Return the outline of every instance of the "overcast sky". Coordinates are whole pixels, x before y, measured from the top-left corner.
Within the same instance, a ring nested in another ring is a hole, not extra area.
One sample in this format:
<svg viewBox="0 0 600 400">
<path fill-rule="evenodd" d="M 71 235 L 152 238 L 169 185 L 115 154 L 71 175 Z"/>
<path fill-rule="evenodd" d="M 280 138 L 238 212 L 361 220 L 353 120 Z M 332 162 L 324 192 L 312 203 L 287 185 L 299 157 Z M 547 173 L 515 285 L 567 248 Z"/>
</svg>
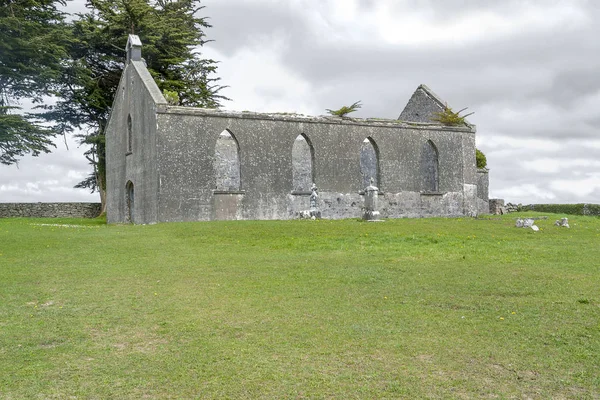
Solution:
<svg viewBox="0 0 600 400">
<path fill-rule="evenodd" d="M 283 111 L 320 115 L 328 108 L 336 108 L 361 100 L 364 107 L 354 116 L 363 117 L 397 118 L 418 84 L 426 84 L 455 110 L 467 107 L 474 113 L 468 120 L 477 125 L 477 147 L 486 154 L 490 171 L 490 197 L 517 203 L 600 203 L 600 23 L 600 0 L 541 0 L 535 1 L 489 0 L 205 0 L 203 13 L 214 27 L 205 32 L 212 41 L 202 49 L 204 56 L 220 61 L 218 73 L 227 88 L 222 92 L 233 100 L 224 104 L 226 110 Z M 75 201 L 98 201 L 100 197 L 72 187 L 90 171 L 82 152 L 71 140 L 67 151 L 61 137 L 53 154 L 23 159 L 18 166 L 0 166 L 0 202 Z M 74 11 L 83 1 L 75 0 L 68 6 Z"/>
</svg>

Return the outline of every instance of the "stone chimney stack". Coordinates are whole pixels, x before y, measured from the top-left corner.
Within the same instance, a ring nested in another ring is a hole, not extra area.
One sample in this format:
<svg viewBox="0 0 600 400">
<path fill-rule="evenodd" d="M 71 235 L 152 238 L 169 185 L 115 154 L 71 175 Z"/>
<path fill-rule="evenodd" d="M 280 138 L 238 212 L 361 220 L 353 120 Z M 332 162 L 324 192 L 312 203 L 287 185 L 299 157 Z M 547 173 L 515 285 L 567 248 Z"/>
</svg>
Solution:
<svg viewBox="0 0 600 400">
<path fill-rule="evenodd" d="M 128 38 L 127 45 L 126 44 L 127 63 L 130 63 L 132 61 L 142 61 L 141 53 L 142 43 L 137 35 L 130 34 Z"/>
</svg>

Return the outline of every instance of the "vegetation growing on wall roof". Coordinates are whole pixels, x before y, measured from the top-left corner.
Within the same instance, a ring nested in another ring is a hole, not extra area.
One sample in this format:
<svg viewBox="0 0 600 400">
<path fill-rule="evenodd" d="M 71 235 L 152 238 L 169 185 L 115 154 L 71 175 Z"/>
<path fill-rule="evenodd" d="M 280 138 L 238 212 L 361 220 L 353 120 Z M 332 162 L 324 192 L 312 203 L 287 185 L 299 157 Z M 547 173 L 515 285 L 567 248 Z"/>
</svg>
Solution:
<svg viewBox="0 0 600 400">
<path fill-rule="evenodd" d="M 446 104 L 443 111 L 437 112 L 431 120 L 435 122 L 438 122 L 446 126 L 457 126 L 464 125 L 467 119 L 465 118 L 475 113 L 472 112 L 461 116 L 460 113 L 466 110 L 468 108 L 464 108 L 456 112 L 453 111 L 451 107 Z"/>
<path fill-rule="evenodd" d="M 344 106 L 337 110 L 326 109 L 326 111 L 330 114 L 335 116 L 344 117 L 348 114 L 352 112 L 354 112 L 358 109 L 362 107 L 361 102 L 360 100 L 356 102 L 349 106 Z"/>
</svg>

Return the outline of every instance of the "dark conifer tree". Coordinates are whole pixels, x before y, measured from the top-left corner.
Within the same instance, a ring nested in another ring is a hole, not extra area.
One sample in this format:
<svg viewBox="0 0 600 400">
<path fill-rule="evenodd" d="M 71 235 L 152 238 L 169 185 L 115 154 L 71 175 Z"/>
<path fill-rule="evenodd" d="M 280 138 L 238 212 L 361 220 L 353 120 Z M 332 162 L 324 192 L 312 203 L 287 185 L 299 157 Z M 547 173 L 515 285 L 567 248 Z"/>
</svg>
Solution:
<svg viewBox="0 0 600 400">
<path fill-rule="evenodd" d="M 64 16 L 57 7 L 66 5 L 64 1 L 24 0 L 0 0 L 0 162 L 4 164 L 13 164 L 26 154 L 38 155 L 42 152 L 48 152 L 53 143 L 52 138 L 58 131 L 41 124 L 37 117 L 19 111 L 21 102 L 25 99 L 39 105 L 47 95 L 51 94 L 56 85 L 63 63 L 67 56 L 65 46 L 69 36 L 69 30 L 64 21 Z"/>
<path fill-rule="evenodd" d="M 198 0 L 87 0 L 88 12 L 81 14 L 73 23 L 73 41 L 70 50 L 70 58 L 63 73 L 61 86 L 57 93 L 59 100 L 57 104 L 46 107 L 45 118 L 54 121 L 61 130 L 69 132 L 76 128 L 82 128 L 81 142 L 92 146 L 86 155 L 93 167 L 93 174 L 76 186 L 100 192 L 104 211 L 105 199 L 105 146 L 104 135 L 113 100 L 125 63 L 125 46 L 129 34 L 133 33 L 139 36 L 143 44 L 143 56 L 150 72 L 161 90 L 177 93 L 181 105 L 213 108 L 219 106 L 219 101 L 226 98 L 218 93 L 222 88 L 214 74 L 216 70 L 216 62 L 202 58 L 199 49 L 206 42 L 204 30 L 210 26 L 199 14 L 203 8 Z"/>
</svg>

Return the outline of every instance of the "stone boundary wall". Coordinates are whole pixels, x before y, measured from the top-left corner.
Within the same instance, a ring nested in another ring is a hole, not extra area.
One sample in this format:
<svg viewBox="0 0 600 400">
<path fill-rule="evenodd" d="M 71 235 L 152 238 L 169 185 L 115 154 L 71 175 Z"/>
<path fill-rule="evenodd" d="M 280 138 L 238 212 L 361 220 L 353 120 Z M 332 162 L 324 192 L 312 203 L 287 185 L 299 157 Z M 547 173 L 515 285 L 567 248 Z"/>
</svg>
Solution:
<svg viewBox="0 0 600 400">
<path fill-rule="evenodd" d="M 0 218 L 21 217 L 46 218 L 95 218 L 100 214 L 101 208 L 101 203 L 0 203 Z"/>
</svg>

